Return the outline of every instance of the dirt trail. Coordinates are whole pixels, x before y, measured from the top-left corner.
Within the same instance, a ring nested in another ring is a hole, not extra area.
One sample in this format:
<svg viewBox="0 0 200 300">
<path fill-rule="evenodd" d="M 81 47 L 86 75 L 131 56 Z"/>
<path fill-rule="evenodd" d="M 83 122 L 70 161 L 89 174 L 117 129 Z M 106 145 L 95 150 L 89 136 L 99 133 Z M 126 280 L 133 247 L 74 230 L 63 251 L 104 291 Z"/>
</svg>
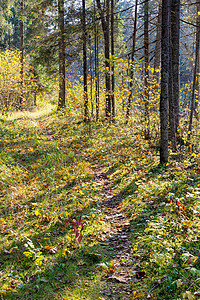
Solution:
<svg viewBox="0 0 200 300">
<path fill-rule="evenodd" d="M 103 234 L 100 239 L 100 243 L 101 243 L 105 246 L 111 261 L 115 261 L 114 262 L 113 268 L 112 265 L 106 277 L 106 281 L 109 289 L 109 293 L 113 293 L 107 298 L 116 300 L 119 299 L 132 299 L 133 290 L 132 289 L 132 285 L 135 279 L 134 268 L 134 264 L 135 260 L 133 252 L 133 248 L 131 244 L 130 229 L 130 221 L 127 217 L 123 211 L 121 204 L 122 198 L 117 195 L 109 179 L 106 174 L 102 173 L 101 168 L 95 165 L 92 169 L 95 176 L 95 180 L 101 192 L 102 196 L 102 211 L 106 220 L 110 225 L 109 231 Z M 103 294 L 103 298 L 108 296 L 105 295 L 108 291 L 107 289 Z"/>
</svg>

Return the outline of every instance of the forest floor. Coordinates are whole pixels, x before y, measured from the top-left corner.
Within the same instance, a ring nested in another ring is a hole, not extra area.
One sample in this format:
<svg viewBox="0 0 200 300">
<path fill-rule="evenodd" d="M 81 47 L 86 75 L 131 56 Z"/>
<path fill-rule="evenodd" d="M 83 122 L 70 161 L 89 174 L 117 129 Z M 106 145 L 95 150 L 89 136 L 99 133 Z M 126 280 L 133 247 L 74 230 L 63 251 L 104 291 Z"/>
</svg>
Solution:
<svg viewBox="0 0 200 300">
<path fill-rule="evenodd" d="M 94 123 L 86 125 L 73 117 L 69 117 L 49 111 L 45 112 L 26 113 L 0 118 L 0 299 L 25 299 L 102 300 L 155 299 L 159 300 L 176 299 L 200 299 L 200 158 L 198 141 L 193 148 L 182 146 L 178 155 L 170 154 L 170 162 L 165 166 L 160 166 L 158 152 L 154 141 L 144 141 L 140 129 L 132 124 L 125 126 L 121 123 L 110 124 Z"/>
</svg>

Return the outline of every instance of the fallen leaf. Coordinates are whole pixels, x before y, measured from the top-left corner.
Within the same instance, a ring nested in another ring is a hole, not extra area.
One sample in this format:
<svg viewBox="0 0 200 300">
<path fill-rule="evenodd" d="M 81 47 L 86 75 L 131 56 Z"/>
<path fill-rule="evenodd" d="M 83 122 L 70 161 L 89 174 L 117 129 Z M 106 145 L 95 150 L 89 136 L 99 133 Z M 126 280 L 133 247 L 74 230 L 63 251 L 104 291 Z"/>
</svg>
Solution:
<svg viewBox="0 0 200 300">
<path fill-rule="evenodd" d="M 144 297 L 144 294 L 136 291 L 135 290 L 132 296 L 132 299 L 138 299 Z"/>
</svg>

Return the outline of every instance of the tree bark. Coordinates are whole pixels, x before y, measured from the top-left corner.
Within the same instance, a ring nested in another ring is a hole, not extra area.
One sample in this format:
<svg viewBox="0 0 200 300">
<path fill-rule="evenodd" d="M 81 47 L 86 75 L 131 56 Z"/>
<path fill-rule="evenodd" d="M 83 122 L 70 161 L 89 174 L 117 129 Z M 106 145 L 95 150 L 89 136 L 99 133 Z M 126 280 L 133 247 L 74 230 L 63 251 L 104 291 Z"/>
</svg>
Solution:
<svg viewBox="0 0 200 300">
<path fill-rule="evenodd" d="M 200 60 L 198 55 L 197 70 L 196 83 L 195 102 L 195 116 L 198 121 L 199 121 L 199 78 L 200 64 Z M 197 13 L 196 22 L 197 25 L 200 24 L 200 14 L 199 16 L 200 10 L 200 5 L 198 2 L 196 8 L 197 9 Z M 198 43 L 197 39 L 196 41 L 196 45 Z M 197 38 L 198 38 L 197 34 L 196 37 Z"/>
<path fill-rule="evenodd" d="M 160 67 L 161 59 L 161 31 L 162 13 L 162 7 L 160 2 L 159 1 L 158 17 L 157 22 L 156 39 L 155 51 L 154 66 L 154 76 L 156 80 L 157 83 L 159 83 L 160 74 L 157 72 L 155 71 Z"/>
<path fill-rule="evenodd" d="M 94 4 L 94 8 L 95 26 L 95 60 L 95 91 L 96 109 L 96 120 L 98 123 L 99 119 L 99 48 L 98 50 L 99 46 L 98 30 L 98 26 L 96 18 L 96 12 L 95 1 Z"/>
<path fill-rule="evenodd" d="M 93 75 L 92 60 L 92 48 L 91 41 L 91 37 L 89 34 L 89 53 L 90 69 L 90 95 L 91 111 L 91 119 L 93 119 L 94 115 L 94 110 L 93 95 Z"/>
<path fill-rule="evenodd" d="M 87 122 L 89 121 L 89 116 L 88 99 L 88 95 L 87 78 L 87 38 L 86 21 L 86 9 L 85 0 L 82 0 L 82 19 L 83 37 L 83 72 L 84 90 L 84 121 Z"/>
<path fill-rule="evenodd" d="M 169 26 L 170 28 L 169 19 L 169 12 L 170 0 L 162 0 L 162 28 L 161 51 L 161 85 L 160 108 L 160 131 L 161 135 L 160 140 L 160 163 L 163 164 L 167 162 L 168 162 L 168 96 L 169 74 Z"/>
<path fill-rule="evenodd" d="M 198 56 L 197 71 L 196 83 L 195 96 L 195 117 L 197 120 L 198 122 L 199 120 L 199 73 L 200 69 L 199 58 Z"/>
<path fill-rule="evenodd" d="M 169 61 L 169 92 L 168 90 L 169 96 L 169 120 L 170 138 L 173 152 L 177 151 L 176 150 L 176 134 L 178 126 L 179 120 L 179 36 L 180 36 L 179 32 L 180 28 L 179 24 L 180 20 L 180 0 L 171 0 L 170 13 L 170 38 Z"/>
<path fill-rule="evenodd" d="M 58 106 L 58 110 L 59 110 L 65 107 L 65 97 L 66 81 L 66 77 L 65 58 L 65 39 L 64 35 L 65 31 L 64 20 L 64 0 L 58 0 L 58 20 L 59 38 L 58 36 L 59 42 L 59 93 Z"/>
<path fill-rule="evenodd" d="M 20 62 L 21 66 L 20 73 L 20 80 L 21 92 L 19 102 L 19 109 L 23 108 L 22 107 L 24 95 L 24 19 L 23 21 L 24 15 L 24 0 L 20 1 L 20 21 L 19 25 L 20 41 Z"/>
<path fill-rule="evenodd" d="M 177 130 L 179 126 L 179 99 L 180 81 L 179 68 L 180 46 L 180 0 L 171 0 L 171 20 L 170 41 L 171 53 L 172 75 L 172 99 L 174 108 L 175 118 L 175 130 L 177 133 Z"/>
<path fill-rule="evenodd" d="M 112 113 L 111 117 L 112 121 L 114 121 L 115 115 L 115 99 L 114 95 L 115 87 L 115 76 L 114 71 L 115 73 L 114 58 L 115 51 L 114 44 L 114 0 L 111 0 L 111 49 L 112 61 L 111 72 L 112 70 L 111 80 L 112 92 L 111 97 Z"/>
<path fill-rule="evenodd" d="M 173 82 L 172 65 L 172 57 L 171 48 L 170 46 L 169 53 L 169 88 L 168 92 L 169 98 L 169 120 L 170 138 L 173 152 L 177 151 L 176 150 L 176 134 L 175 117 L 175 111 L 173 97 Z"/>
<path fill-rule="evenodd" d="M 195 112 L 195 94 L 197 79 L 197 69 L 199 57 L 200 43 L 200 17 L 198 18 L 197 19 L 197 23 L 196 40 L 196 44 L 195 57 L 195 61 L 193 75 L 192 96 L 191 94 L 190 112 L 189 125 L 188 129 L 188 142 L 190 139 L 192 131 L 193 115 Z"/>
<path fill-rule="evenodd" d="M 131 61 L 130 78 L 130 92 L 128 100 L 126 116 L 126 123 L 127 125 L 130 114 L 131 103 L 133 91 L 133 77 L 134 73 L 133 66 L 135 54 L 136 39 L 137 27 L 137 16 L 138 4 L 138 0 L 136 0 L 135 5 L 134 25 L 132 40 L 132 44 Z"/>
<path fill-rule="evenodd" d="M 150 129 L 149 110 L 149 84 L 148 82 L 149 72 L 148 68 L 149 64 L 149 0 L 146 0 L 144 4 L 144 62 L 145 60 L 144 67 L 144 72 L 145 76 L 144 81 L 144 98 L 145 104 L 144 102 L 145 108 L 145 139 L 149 139 L 150 135 Z"/>
<path fill-rule="evenodd" d="M 104 13 L 101 6 L 100 0 L 96 0 L 97 6 L 100 13 L 100 15 L 102 26 L 104 37 L 104 43 L 105 51 L 104 49 L 105 57 L 105 75 L 106 95 L 106 106 L 105 111 L 106 119 L 110 119 L 111 115 L 111 90 L 110 71 L 110 49 L 109 30 L 109 17 L 110 9 L 109 0 L 106 0 L 106 16 Z"/>
</svg>

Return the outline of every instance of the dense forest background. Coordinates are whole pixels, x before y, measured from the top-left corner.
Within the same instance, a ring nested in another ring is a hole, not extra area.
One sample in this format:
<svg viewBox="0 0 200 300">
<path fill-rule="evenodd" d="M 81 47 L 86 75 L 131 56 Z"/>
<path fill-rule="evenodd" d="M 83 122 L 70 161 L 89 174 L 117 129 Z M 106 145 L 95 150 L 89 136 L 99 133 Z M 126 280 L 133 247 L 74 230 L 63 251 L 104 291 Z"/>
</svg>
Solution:
<svg viewBox="0 0 200 300">
<path fill-rule="evenodd" d="M 183 1 L 172 0 L 0 0 L 0 230 L 1 234 L 0 257 L 0 299 L 91 299 L 95 300 L 124 299 L 164 299 L 200 299 L 199 277 L 200 271 L 200 177 L 199 77 L 200 73 L 199 53 L 200 49 L 200 2 L 196 0 Z"/>
<path fill-rule="evenodd" d="M 7 77 L 3 74 L 1 101 L 3 110 L 13 107 L 21 109 L 29 105 L 36 105 L 37 94 L 48 93 L 54 103 L 56 98 L 58 109 L 66 108 L 71 110 L 78 109 L 86 122 L 105 118 L 114 123 L 115 117 L 121 115 L 127 125 L 131 115 L 137 116 L 146 140 L 161 128 L 160 161 L 164 162 L 168 161 L 168 125 L 163 120 L 169 121 L 171 144 L 174 152 L 177 147 L 177 141 L 183 143 L 186 135 L 190 138 L 193 126 L 193 114 L 198 122 L 199 72 L 199 3 L 174 1 L 163 3 L 156 1 L 103 1 L 67 1 L 38 1 L 34 3 L 27 1 L 4 1 L 1 6 L 2 10 L 1 27 L 2 73 L 7 66 Z M 179 126 L 179 120 L 184 115 L 184 129 Z M 9 80 L 12 74 L 12 82 Z M 77 98 L 77 89 L 79 93 Z"/>
</svg>

